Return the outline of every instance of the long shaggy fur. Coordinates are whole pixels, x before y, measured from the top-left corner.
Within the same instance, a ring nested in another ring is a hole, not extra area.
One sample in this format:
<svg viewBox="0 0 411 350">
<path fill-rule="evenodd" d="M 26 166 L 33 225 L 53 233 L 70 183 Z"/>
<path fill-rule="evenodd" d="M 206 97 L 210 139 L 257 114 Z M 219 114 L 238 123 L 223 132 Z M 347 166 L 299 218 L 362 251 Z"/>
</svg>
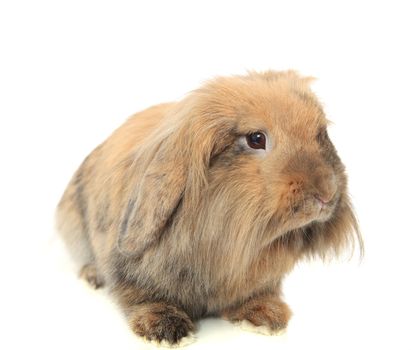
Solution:
<svg viewBox="0 0 411 350">
<path fill-rule="evenodd" d="M 105 283 L 123 308 L 133 330 L 147 339 L 177 343 L 195 329 L 193 321 L 207 315 L 219 315 L 233 321 L 245 321 L 276 331 L 285 327 L 292 312 L 281 300 L 281 280 L 300 259 L 309 256 L 325 257 L 339 253 L 357 240 L 362 248 L 362 243 L 347 192 L 347 181 L 343 166 L 326 132 L 327 121 L 319 102 L 309 88 L 310 79 L 300 77 L 296 72 L 269 72 L 214 79 L 179 102 L 155 106 L 133 116 L 90 154 L 77 171 L 59 203 L 57 215 L 59 230 L 87 279 L 97 288 Z M 246 136 L 259 130 L 267 136 L 266 150 L 257 150 L 247 147 Z"/>
</svg>

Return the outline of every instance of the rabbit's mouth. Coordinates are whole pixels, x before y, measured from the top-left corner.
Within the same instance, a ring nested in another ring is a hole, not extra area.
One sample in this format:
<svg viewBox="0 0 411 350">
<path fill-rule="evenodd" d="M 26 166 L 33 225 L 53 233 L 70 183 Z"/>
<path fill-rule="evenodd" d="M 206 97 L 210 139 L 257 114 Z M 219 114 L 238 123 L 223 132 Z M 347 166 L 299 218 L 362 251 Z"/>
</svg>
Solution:
<svg viewBox="0 0 411 350">
<path fill-rule="evenodd" d="M 326 202 L 314 196 L 311 196 L 306 198 L 301 199 L 298 203 L 294 204 L 289 212 L 289 221 L 294 224 L 289 225 L 295 228 L 303 227 L 312 222 L 325 222 L 329 220 L 332 216 L 334 212 L 336 206 L 338 202 L 338 197 L 335 197 L 333 200 Z"/>
<path fill-rule="evenodd" d="M 335 202 L 331 203 L 319 203 L 317 204 L 318 208 L 318 215 L 316 220 L 313 221 L 315 221 L 324 222 L 330 219 L 335 208 Z"/>
<path fill-rule="evenodd" d="M 332 202 L 324 203 L 322 202 L 317 200 L 316 207 L 317 205 L 317 216 L 314 221 L 323 222 L 328 221 L 331 217 L 335 209 L 337 201 L 336 200 L 330 201 Z"/>
</svg>

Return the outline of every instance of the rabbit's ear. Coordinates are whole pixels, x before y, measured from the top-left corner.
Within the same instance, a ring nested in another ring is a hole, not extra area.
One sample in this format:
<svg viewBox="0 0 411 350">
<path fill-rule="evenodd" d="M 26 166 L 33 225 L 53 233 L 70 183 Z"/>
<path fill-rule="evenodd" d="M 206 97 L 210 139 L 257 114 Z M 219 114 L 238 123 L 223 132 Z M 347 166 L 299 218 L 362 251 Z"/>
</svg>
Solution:
<svg viewBox="0 0 411 350">
<path fill-rule="evenodd" d="M 211 158 L 221 152 L 225 146 L 227 130 L 231 130 L 231 123 L 226 125 L 219 116 L 208 117 L 190 105 L 189 100 L 181 104 L 181 107 L 166 117 L 163 125 L 140 146 L 133 160 L 134 166 L 130 167 L 132 173 L 130 181 L 133 191 L 124 206 L 117 243 L 119 250 L 126 255 L 138 256 L 159 240 L 167 224 L 169 224 L 181 201 L 184 201 L 184 208 L 191 208 L 197 205 L 203 190 L 207 184 L 207 172 Z"/>
<path fill-rule="evenodd" d="M 181 200 L 187 180 L 187 160 L 185 160 L 184 152 L 180 153 L 176 141 L 177 135 L 173 134 L 160 140 L 156 137 L 144 145 L 134 160 L 135 172 L 132 177 L 133 192 L 129 197 L 124 209 L 119 229 L 119 233 L 117 242 L 119 250 L 125 255 L 139 256 L 160 238 L 164 228 Z"/>
</svg>

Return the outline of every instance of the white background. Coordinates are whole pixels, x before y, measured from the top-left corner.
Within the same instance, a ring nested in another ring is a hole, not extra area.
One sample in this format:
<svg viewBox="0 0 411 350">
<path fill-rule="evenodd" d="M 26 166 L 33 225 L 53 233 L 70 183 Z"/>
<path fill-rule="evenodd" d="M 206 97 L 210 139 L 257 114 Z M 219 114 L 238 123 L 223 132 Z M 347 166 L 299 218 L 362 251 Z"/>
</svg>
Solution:
<svg viewBox="0 0 411 350">
<path fill-rule="evenodd" d="M 318 78 L 313 87 L 323 102 L 329 119 L 334 121 L 330 134 L 347 168 L 352 196 L 360 221 L 366 249 L 364 262 L 342 260 L 325 264 L 318 261 L 301 264 L 285 282 L 285 298 L 295 312 L 286 336 L 268 337 L 245 332 L 224 321 L 211 319 L 200 322 L 197 340 L 192 349 L 254 348 L 259 349 L 410 349 L 410 285 L 410 207 L 411 99 L 410 11 L 406 1 L 300 1 L 129 1 L 0 1 L 0 185 L 1 225 L 0 248 L 1 287 L 0 310 L 1 324 L 0 349 L 137 349 L 147 347 L 129 331 L 121 314 L 103 291 L 94 292 L 78 279 L 53 230 L 54 208 L 70 177 L 84 157 L 129 115 L 152 104 L 178 99 L 214 75 L 243 73 L 248 69 L 295 69 Z"/>
</svg>

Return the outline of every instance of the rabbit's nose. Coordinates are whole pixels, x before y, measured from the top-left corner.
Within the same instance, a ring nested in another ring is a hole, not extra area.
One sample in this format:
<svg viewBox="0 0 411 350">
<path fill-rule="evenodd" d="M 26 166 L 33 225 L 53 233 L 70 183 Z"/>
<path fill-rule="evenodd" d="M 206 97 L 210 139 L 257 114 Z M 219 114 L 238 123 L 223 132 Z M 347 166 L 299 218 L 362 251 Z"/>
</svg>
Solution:
<svg viewBox="0 0 411 350">
<path fill-rule="evenodd" d="M 314 195 L 315 198 L 323 204 L 325 204 L 329 203 L 332 199 L 334 195 L 330 196 L 325 196 L 322 194 L 318 194 L 318 193 Z"/>
</svg>

